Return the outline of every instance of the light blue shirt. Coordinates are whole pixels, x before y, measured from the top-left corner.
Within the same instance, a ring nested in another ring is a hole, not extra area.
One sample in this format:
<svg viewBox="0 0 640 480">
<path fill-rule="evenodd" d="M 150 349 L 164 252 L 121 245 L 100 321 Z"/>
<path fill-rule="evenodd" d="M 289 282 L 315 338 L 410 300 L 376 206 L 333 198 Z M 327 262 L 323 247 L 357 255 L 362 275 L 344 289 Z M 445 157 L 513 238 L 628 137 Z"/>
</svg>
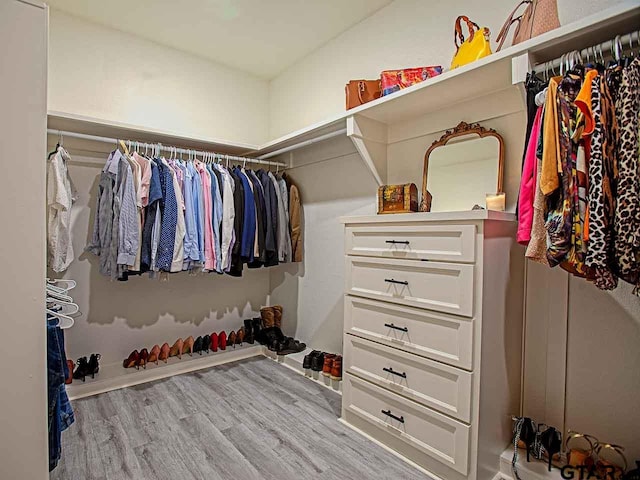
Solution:
<svg viewBox="0 0 640 480">
<path fill-rule="evenodd" d="M 198 253 L 200 262 L 204 263 L 205 257 L 205 241 L 204 218 L 205 218 L 203 190 L 200 175 L 193 163 L 189 162 L 186 167 L 191 171 L 192 189 L 192 199 L 198 244 Z"/>
<path fill-rule="evenodd" d="M 177 162 L 184 175 L 184 186 L 183 190 L 185 207 L 185 225 L 184 254 L 185 267 L 188 268 L 191 261 L 200 261 L 200 252 L 199 248 L 196 215 L 196 211 L 193 196 L 194 198 L 193 175 L 192 170 L 182 162 Z"/>
</svg>

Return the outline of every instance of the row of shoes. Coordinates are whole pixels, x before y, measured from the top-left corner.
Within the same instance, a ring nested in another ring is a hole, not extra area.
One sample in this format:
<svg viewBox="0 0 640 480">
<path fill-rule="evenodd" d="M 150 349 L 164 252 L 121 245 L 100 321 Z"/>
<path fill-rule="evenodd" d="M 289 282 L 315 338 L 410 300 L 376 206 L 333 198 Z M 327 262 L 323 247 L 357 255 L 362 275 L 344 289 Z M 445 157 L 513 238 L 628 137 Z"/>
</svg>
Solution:
<svg viewBox="0 0 640 480">
<path fill-rule="evenodd" d="M 260 323 L 249 319 L 244 321 L 244 326 L 237 331 L 231 331 L 228 335 L 225 331 L 218 333 L 214 332 L 210 335 L 199 336 L 195 338 L 190 336 L 184 340 L 180 338 L 170 347 L 167 342 L 160 346 L 156 344 L 149 350 L 144 348 L 139 351 L 135 349 L 123 362 L 123 368 L 146 369 L 147 364 L 154 363 L 158 366 L 159 361 L 167 362 L 169 357 L 177 357 L 181 360 L 184 353 L 192 357 L 195 352 L 200 355 L 211 352 L 223 351 L 230 347 L 234 348 L 244 343 L 255 344 L 255 333 L 261 330 Z"/>
<path fill-rule="evenodd" d="M 304 357 L 303 362 L 303 368 L 306 370 L 310 370 L 320 372 L 325 376 L 337 381 L 342 380 L 342 356 L 337 354 L 328 353 L 315 350 Z"/>
<path fill-rule="evenodd" d="M 72 360 L 67 360 L 67 365 L 69 373 L 68 377 L 65 380 L 65 384 L 72 384 L 73 379 L 82 380 L 84 383 L 87 376 L 91 375 L 93 379 L 99 371 L 99 361 L 101 357 L 100 354 L 95 353 L 90 355 L 89 359 L 85 356 L 78 359 L 74 368 L 74 364 Z"/>
<path fill-rule="evenodd" d="M 538 424 L 529 417 L 514 417 L 514 434 L 513 443 L 519 447 L 514 452 L 513 468 L 516 469 L 518 449 L 525 449 L 528 463 L 532 454 L 536 459 L 546 461 L 550 472 L 552 465 L 561 468 L 578 468 L 579 474 L 573 476 L 577 479 L 592 477 L 596 476 L 601 479 L 618 480 L 625 478 L 625 472 L 627 468 L 627 461 L 624 454 L 624 448 L 620 446 L 601 442 L 593 436 L 569 430 L 566 439 L 565 447 L 566 453 L 566 465 L 561 463 L 562 435 L 556 428 L 542 424 Z"/>
</svg>

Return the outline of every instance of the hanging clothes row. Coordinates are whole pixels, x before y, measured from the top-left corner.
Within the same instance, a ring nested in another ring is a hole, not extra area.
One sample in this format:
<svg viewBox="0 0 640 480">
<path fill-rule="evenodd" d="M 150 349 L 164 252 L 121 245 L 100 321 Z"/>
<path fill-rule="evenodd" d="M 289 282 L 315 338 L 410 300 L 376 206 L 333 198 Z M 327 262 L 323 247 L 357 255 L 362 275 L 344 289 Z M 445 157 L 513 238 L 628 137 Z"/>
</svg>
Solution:
<svg viewBox="0 0 640 480">
<path fill-rule="evenodd" d="M 255 171 L 238 166 L 230 168 L 214 161 L 210 156 L 207 160 L 149 157 L 139 152 L 129 152 L 124 143 L 110 154 L 101 174 L 92 237 L 86 250 L 100 256 L 100 273 L 125 282 L 130 274 L 165 272 L 200 271 L 241 276 L 245 264 L 250 268 L 269 267 L 282 263 L 302 261 L 301 210 L 299 193 L 288 177 L 262 169 Z"/>
<path fill-rule="evenodd" d="M 638 55 L 624 58 L 620 56 L 605 67 L 603 57 L 599 62 L 574 66 L 558 76 L 543 80 L 533 72 L 527 80 L 529 113 L 528 139 L 525 153 L 518 208 L 518 241 L 527 247 L 526 256 L 535 261 L 554 267 L 558 265 L 573 274 L 587 279 L 603 290 L 615 289 L 620 278 L 632 284 L 636 295 L 640 292 L 640 211 L 639 131 L 640 99 L 640 59 Z"/>
</svg>

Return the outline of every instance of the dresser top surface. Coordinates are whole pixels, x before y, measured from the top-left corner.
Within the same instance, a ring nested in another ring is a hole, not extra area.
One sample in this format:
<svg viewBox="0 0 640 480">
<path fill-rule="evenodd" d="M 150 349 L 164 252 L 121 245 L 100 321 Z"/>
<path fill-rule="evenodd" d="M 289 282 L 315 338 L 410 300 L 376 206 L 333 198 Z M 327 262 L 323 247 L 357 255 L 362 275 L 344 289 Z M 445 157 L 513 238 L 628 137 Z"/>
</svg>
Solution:
<svg viewBox="0 0 640 480">
<path fill-rule="evenodd" d="M 516 221 L 516 213 L 487 210 L 470 210 L 468 211 L 440 212 L 419 212 L 413 213 L 391 214 L 368 215 L 362 216 L 346 216 L 340 217 L 340 223 L 345 224 L 374 223 L 384 223 L 429 222 L 470 221 L 505 221 L 512 222 Z"/>
</svg>

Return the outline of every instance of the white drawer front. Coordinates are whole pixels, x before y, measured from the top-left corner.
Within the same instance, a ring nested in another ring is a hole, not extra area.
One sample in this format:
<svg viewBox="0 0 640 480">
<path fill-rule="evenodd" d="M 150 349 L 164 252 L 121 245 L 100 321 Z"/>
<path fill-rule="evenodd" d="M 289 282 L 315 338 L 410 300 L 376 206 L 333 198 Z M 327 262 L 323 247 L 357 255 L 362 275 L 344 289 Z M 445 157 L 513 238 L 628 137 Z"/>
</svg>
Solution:
<svg viewBox="0 0 640 480">
<path fill-rule="evenodd" d="M 473 313 L 473 265 L 435 262 L 424 262 L 412 260 L 380 259 L 365 257 L 346 256 L 346 293 L 412 306 L 471 317 Z"/>
<path fill-rule="evenodd" d="M 450 366 L 350 335 L 345 335 L 344 346 L 345 367 L 347 371 L 411 399 L 470 424 L 472 373 Z"/>
<path fill-rule="evenodd" d="M 470 427 L 462 423 L 372 384 L 346 373 L 343 388 L 343 409 L 355 414 L 400 439 L 455 470 L 466 476 L 468 466 Z"/>
<path fill-rule="evenodd" d="M 441 261 L 464 262 L 475 262 L 475 239 L 476 229 L 475 225 L 394 225 L 392 226 L 354 226 L 346 228 L 346 237 L 345 253 L 353 255 L 400 258 L 398 259 L 427 259 Z"/>
<path fill-rule="evenodd" d="M 346 295 L 345 303 L 344 328 L 345 332 L 398 348 L 468 370 L 472 370 L 473 320 L 462 317 L 449 315 Z"/>
</svg>

